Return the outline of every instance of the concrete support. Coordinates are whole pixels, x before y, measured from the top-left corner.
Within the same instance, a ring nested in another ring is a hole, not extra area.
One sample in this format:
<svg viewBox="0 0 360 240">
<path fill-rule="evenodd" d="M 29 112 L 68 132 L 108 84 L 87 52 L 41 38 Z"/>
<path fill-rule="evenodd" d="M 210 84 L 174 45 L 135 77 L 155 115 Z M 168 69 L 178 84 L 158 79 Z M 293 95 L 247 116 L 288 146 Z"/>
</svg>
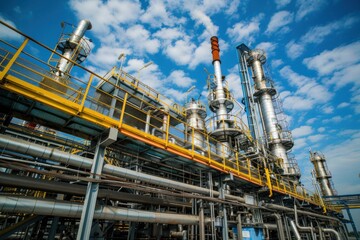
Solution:
<svg viewBox="0 0 360 240">
<path fill-rule="evenodd" d="M 86 192 L 84 205 L 80 221 L 79 228 L 77 236 L 77 240 L 85 239 L 89 239 L 92 225 L 99 188 L 99 183 L 95 182 L 89 181 Z M 117 140 L 118 130 L 114 128 L 110 128 L 106 135 L 101 136 L 98 140 L 91 170 L 92 178 L 95 179 L 99 179 L 103 168 L 104 162 L 105 148 L 109 145 Z"/>
</svg>

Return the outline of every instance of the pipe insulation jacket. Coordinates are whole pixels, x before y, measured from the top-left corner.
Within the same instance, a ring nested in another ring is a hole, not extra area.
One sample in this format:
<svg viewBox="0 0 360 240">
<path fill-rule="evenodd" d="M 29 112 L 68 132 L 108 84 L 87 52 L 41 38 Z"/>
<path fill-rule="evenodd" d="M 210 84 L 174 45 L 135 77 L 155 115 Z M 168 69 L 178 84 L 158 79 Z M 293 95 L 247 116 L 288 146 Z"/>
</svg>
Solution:
<svg viewBox="0 0 360 240">
<path fill-rule="evenodd" d="M 21 213 L 41 215 L 76 218 L 80 218 L 83 208 L 82 204 L 57 200 L 28 198 L 16 196 L 0 196 L 0 212 L 7 213 Z M 119 208 L 108 206 L 97 205 L 95 208 L 94 219 L 117 220 L 121 221 L 142 222 L 157 223 L 172 224 L 199 225 L 199 216 L 194 215 L 176 214 L 157 212 L 153 212 L 128 208 Z M 205 222 L 210 222 L 210 219 L 206 219 Z"/>
<path fill-rule="evenodd" d="M 35 157 L 37 157 L 54 161 L 67 165 L 79 168 L 87 169 L 91 169 L 93 160 L 91 159 L 65 152 L 52 148 L 40 145 L 5 135 L 0 134 L 0 149 L 4 149 L 18 153 L 25 154 Z M 149 183 L 161 186 L 194 193 L 202 194 L 210 196 L 211 190 L 204 188 L 155 176 L 112 165 L 108 164 L 104 164 L 103 169 L 103 173 L 115 176 Z M 227 194 L 225 194 L 225 199 L 237 201 L 243 203 L 245 202 L 244 198 Z M 220 196 L 218 191 L 212 191 L 214 197 Z"/>
</svg>

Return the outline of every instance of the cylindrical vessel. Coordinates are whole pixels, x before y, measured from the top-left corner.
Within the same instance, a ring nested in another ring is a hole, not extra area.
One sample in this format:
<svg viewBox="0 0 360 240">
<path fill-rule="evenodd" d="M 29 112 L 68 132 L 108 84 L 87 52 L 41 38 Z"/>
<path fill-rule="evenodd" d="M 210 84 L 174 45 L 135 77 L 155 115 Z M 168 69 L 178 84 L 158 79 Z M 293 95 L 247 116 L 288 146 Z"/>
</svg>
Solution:
<svg viewBox="0 0 360 240">
<path fill-rule="evenodd" d="M 190 102 L 186 104 L 186 114 L 187 124 L 190 128 L 187 129 L 187 141 L 194 144 L 195 148 L 203 149 L 205 148 L 205 144 L 204 144 L 206 128 L 205 123 L 206 113 L 206 109 L 204 105 L 202 105 L 199 101 L 191 100 Z"/>
</svg>

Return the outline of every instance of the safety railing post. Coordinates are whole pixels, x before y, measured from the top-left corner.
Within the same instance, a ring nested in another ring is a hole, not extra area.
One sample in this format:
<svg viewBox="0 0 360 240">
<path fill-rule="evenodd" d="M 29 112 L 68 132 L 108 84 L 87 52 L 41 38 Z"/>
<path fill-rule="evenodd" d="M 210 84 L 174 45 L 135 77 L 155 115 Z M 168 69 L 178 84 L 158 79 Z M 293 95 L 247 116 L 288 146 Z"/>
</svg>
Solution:
<svg viewBox="0 0 360 240">
<path fill-rule="evenodd" d="M 89 78 L 88 84 L 87 84 L 85 92 L 80 105 L 78 112 L 78 114 L 82 112 L 83 111 L 86 99 L 89 92 L 90 87 L 92 83 L 94 75 L 92 73 Z"/>
<path fill-rule="evenodd" d="M 123 120 L 125 112 L 126 105 L 127 103 L 128 93 L 126 92 L 123 99 L 123 103 L 122 107 L 119 121 L 118 128 L 121 129 L 123 122 Z"/>
<path fill-rule="evenodd" d="M 167 116 L 166 121 L 167 119 L 166 126 L 166 131 L 165 144 L 166 148 L 168 146 L 169 138 L 170 121 L 170 114 L 168 113 L 164 113 L 168 115 Z"/>
<path fill-rule="evenodd" d="M 3 81 L 4 76 L 6 75 L 16 60 L 27 44 L 29 40 L 28 38 L 25 38 L 23 42 L 19 48 L 17 50 L 13 56 L 10 60 L 8 64 L 5 66 L 4 70 L 0 72 L 0 81 Z"/>
</svg>

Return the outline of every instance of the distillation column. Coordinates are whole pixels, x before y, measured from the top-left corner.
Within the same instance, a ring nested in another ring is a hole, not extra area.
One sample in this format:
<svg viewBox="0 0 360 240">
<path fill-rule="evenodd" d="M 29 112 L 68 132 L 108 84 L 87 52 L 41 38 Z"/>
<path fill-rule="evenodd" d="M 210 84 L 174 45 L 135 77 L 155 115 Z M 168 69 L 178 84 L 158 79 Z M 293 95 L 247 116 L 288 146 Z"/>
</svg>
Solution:
<svg viewBox="0 0 360 240">
<path fill-rule="evenodd" d="M 277 157 L 280 161 L 281 168 L 283 169 L 283 175 L 299 178 L 300 174 L 296 163 L 289 160 L 287 152 L 289 150 L 293 147 L 293 141 L 290 134 L 285 134 L 283 127 L 279 124 L 273 103 L 273 97 L 276 93 L 276 90 L 268 79 L 264 75 L 263 65 L 266 61 L 266 56 L 264 52 L 256 49 L 247 53 L 247 62 L 249 67 L 250 65 L 252 72 L 253 80 L 255 84 L 254 95 L 260 107 L 260 117 L 261 115 L 264 126 L 264 134 L 272 154 Z"/>
<path fill-rule="evenodd" d="M 323 154 L 322 154 L 318 152 L 314 152 L 310 151 L 310 160 L 313 164 L 314 166 L 314 170 L 316 179 L 319 184 L 321 191 L 322 196 L 332 196 L 336 195 L 336 191 L 334 188 L 332 180 L 331 181 L 332 176 L 327 167 L 326 160 Z"/>
<path fill-rule="evenodd" d="M 243 134 L 242 130 L 235 126 L 235 121 L 229 114 L 234 107 L 234 102 L 232 97 L 229 91 L 223 84 L 223 78 L 221 70 L 220 52 L 218 40 L 217 36 L 213 36 L 210 40 L 211 40 L 211 45 L 213 61 L 214 73 L 214 78 L 209 85 L 209 98 L 208 96 L 209 106 L 210 110 L 216 114 L 216 120 L 213 128 L 210 132 L 210 136 L 216 139 L 216 150 L 217 154 L 221 156 L 226 158 L 231 157 L 231 147 L 234 147 L 234 138 L 242 134 Z"/>
</svg>

